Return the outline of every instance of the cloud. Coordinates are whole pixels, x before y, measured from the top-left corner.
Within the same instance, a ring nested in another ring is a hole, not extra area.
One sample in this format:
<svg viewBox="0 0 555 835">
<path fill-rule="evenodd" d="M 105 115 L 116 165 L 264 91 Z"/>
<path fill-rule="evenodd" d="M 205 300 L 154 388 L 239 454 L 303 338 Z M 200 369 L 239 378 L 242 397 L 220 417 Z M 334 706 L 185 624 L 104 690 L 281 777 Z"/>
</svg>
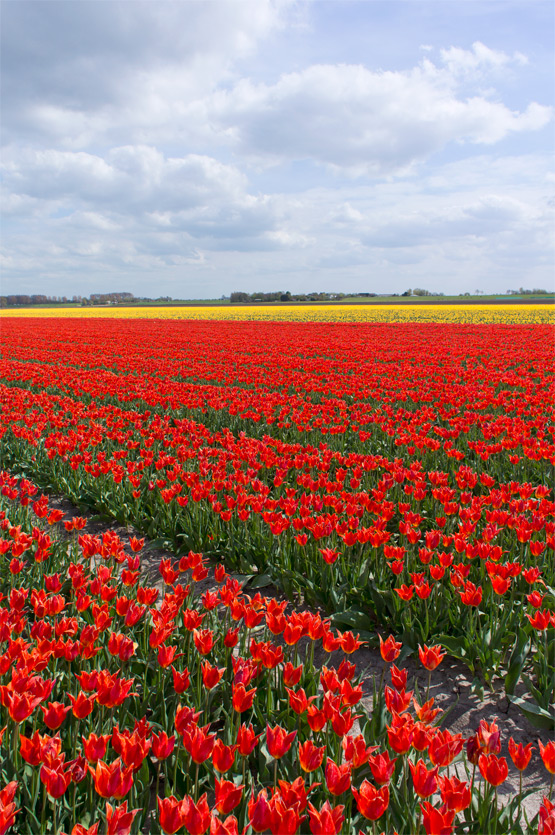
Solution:
<svg viewBox="0 0 555 835">
<path fill-rule="evenodd" d="M 447 28 L 404 29 L 397 6 L 374 16 L 374 4 L 311 3 L 307 0 L 212 0 L 205 2 L 58 0 L 13 0 L 2 8 L 3 241 L 6 279 L 31 292 L 56 292 L 89 292 L 118 283 L 135 292 L 184 294 L 172 284 L 184 275 L 196 287 L 185 294 L 202 297 L 201 281 L 217 295 L 250 282 L 251 288 L 279 286 L 296 290 L 327 288 L 377 290 L 373 282 L 403 282 L 412 268 L 410 285 L 443 282 L 452 264 L 455 277 L 479 263 L 488 276 L 510 275 L 514 269 L 540 286 L 550 250 L 549 164 L 539 152 L 548 132 L 538 133 L 553 115 L 541 100 L 546 59 L 530 51 L 531 62 L 513 48 L 531 41 L 515 38 L 505 51 L 471 40 L 457 15 Z M 376 24 L 373 36 L 388 44 L 399 34 L 397 46 L 379 51 L 384 70 L 371 63 L 375 54 L 351 48 L 360 42 L 361 21 Z M 342 13 L 340 32 L 328 30 Z M 436 3 L 425 4 L 430 19 Z"/>
<path fill-rule="evenodd" d="M 477 40 L 469 51 L 452 45 L 449 49 L 440 49 L 441 62 L 454 77 L 478 78 L 483 75 L 505 71 L 512 63 L 521 66 L 528 64 L 528 58 L 518 51 L 511 56 L 502 51 L 491 49 Z"/>
<path fill-rule="evenodd" d="M 495 195 L 486 195 L 475 202 L 456 206 L 445 206 L 409 213 L 400 213 L 386 222 L 375 226 L 362 235 L 363 242 L 368 246 L 404 248 L 424 246 L 436 242 L 445 244 L 463 238 L 491 242 L 503 234 L 517 230 L 522 230 L 537 220 L 537 212 L 522 202 L 511 197 Z"/>
<path fill-rule="evenodd" d="M 237 153 L 270 165 L 289 160 L 312 160 L 355 176 L 380 176 L 406 173 L 416 163 L 424 160 L 450 143 L 494 144 L 512 133 L 540 129 L 552 119 L 552 109 L 532 101 L 522 113 L 513 111 L 503 104 L 480 95 L 468 95 L 468 89 L 459 90 L 459 71 L 466 66 L 474 68 L 500 66 L 514 59 L 476 44 L 473 51 L 447 51 L 444 57 L 445 67 L 436 66 L 426 59 L 412 70 L 375 72 L 359 65 L 313 65 L 301 71 L 285 74 L 274 84 L 256 84 L 247 79 L 241 80 L 232 90 L 216 92 L 206 107 L 210 120 L 225 130 Z"/>
<path fill-rule="evenodd" d="M 26 150 L 20 153 L 11 153 L 4 164 L 4 185 L 12 194 L 50 201 L 64 201 L 68 207 L 93 207 L 98 211 L 106 210 L 121 214 L 138 213 L 166 219 L 165 223 L 171 225 L 171 214 L 183 215 L 192 210 L 205 211 L 217 204 L 221 213 L 225 206 L 238 210 L 262 209 L 265 200 L 248 194 L 246 177 L 236 166 L 225 164 L 211 157 L 193 154 L 182 157 L 167 157 L 158 149 L 147 146 L 122 146 L 110 150 L 105 157 L 92 153 L 52 150 Z"/>
<path fill-rule="evenodd" d="M 283 25 L 291 0 L 242 0 L 236 3 L 220 0 L 208 2 L 151 2 L 116 0 L 104 4 L 91 0 L 69 2 L 30 0 L 5 4 L 2 10 L 2 89 L 3 124 L 6 141 L 39 141 L 46 136 L 68 147 L 84 147 L 104 135 L 116 140 L 132 128 L 143 130 L 148 141 L 149 126 L 166 128 L 188 103 L 210 92 L 216 84 L 229 79 L 234 63 L 252 53 L 263 39 Z"/>
</svg>

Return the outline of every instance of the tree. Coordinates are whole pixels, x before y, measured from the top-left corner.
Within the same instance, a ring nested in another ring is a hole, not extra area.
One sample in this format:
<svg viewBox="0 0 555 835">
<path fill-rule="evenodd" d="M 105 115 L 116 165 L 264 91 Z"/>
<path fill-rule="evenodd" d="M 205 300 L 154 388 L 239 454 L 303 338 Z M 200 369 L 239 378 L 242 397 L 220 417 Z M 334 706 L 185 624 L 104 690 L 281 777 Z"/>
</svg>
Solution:
<svg viewBox="0 0 555 835">
<path fill-rule="evenodd" d="M 247 302 L 251 299 L 248 293 L 241 291 L 233 291 L 230 296 L 230 303 L 242 303 Z"/>
</svg>

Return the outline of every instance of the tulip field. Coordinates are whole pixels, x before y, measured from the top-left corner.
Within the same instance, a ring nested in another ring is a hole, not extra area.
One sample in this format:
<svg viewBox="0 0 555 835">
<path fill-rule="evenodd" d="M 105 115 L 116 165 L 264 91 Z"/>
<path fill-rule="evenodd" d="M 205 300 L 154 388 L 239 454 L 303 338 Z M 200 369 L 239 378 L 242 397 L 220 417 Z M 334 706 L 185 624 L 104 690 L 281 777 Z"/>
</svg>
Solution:
<svg viewBox="0 0 555 835">
<path fill-rule="evenodd" d="M 555 559 L 555 395 L 552 311 L 530 307 L 498 311 L 443 309 L 439 320 L 402 321 L 329 311 L 329 321 L 263 321 L 252 319 L 180 318 L 88 316 L 1 316 L 0 403 L 0 832 L 81 835 L 308 833 L 315 835 L 555 834 Z M 451 658 L 483 687 L 502 691 L 512 712 L 541 738 L 527 745 L 503 737 L 497 722 L 481 722 L 467 738 L 449 728 L 449 716 L 428 692 L 435 670 Z M 381 670 L 369 683 L 352 662 L 360 645 L 379 649 Z M 546 781 L 532 815 L 526 805 L 529 762 L 539 763 Z M 156 581 L 142 569 L 146 547 L 165 548 Z M 89 514 L 106 519 L 103 533 L 88 533 Z M 72 515 L 59 510 L 53 498 L 62 496 L 79 509 Z M 521 789 L 507 797 L 502 785 L 515 773 Z M 412 679 L 414 666 L 426 673 L 420 686 Z"/>
</svg>

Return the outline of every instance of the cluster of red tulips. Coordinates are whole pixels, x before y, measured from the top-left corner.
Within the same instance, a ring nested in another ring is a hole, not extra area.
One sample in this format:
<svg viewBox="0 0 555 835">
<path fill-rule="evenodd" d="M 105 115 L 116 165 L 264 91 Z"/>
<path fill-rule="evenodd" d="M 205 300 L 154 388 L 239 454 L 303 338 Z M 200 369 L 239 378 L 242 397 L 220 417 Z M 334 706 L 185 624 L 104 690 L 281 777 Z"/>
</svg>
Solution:
<svg viewBox="0 0 555 835">
<path fill-rule="evenodd" d="M 145 831 L 197 835 L 269 832 L 273 835 L 363 833 L 447 835 L 454 832 L 555 833 L 555 811 L 548 788 L 536 818 L 528 822 L 523 806 L 522 775 L 533 757 L 540 757 L 552 784 L 555 771 L 555 743 L 521 745 L 509 738 L 507 759 L 496 721 L 482 722 L 469 740 L 442 727 L 442 712 L 429 694 L 430 678 L 445 656 L 441 645 L 420 645 L 418 661 L 428 673 L 427 691 L 408 690 L 408 670 L 401 663 L 408 649 L 392 636 L 379 638 L 384 670 L 369 694 L 349 657 L 361 646 L 360 636 L 336 630 L 316 612 L 295 610 L 277 598 L 245 594 L 239 581 L 220 564 L 213 568 L 201 553 L 190 552 L 175 561 L 161 560 L 159 585 L 145 583 L 141 556 L 145 542 L 133 536 L 127 542 L 111 531 L 90 535 L 83 517 L 65 518 L 29 479 L 0 472 L 0 736 L 1 740 L 0 831 L 78 835 L 126 835 Z M 498 789 L 508 778 L 510 767 L 520 774 L 520 790 L 499 800 Z M 213 582 L 197 594 L 197 584 L 213 577 Z"/>
<path fill-rule="evenodd" d="M 353 627 L 368 639 L 378 627 L 393 630 L 414 653 L 422 643 L 437 642 L 488 682 L 502 675 L 509 699 L 541 728 L 555 727 L 554 647 L 555 509 L 548 471 L 555 458 L 552 424 L 553 364 L 550 326 L 376 325 L 20 319 L 5 329 L 0 392 L 0 455 L 9 466 L 34 478 L 44 489 L 59 492 L 136 527 L 181 555 L 193 551 L 224 561 L 228 568 L 280 586 L 290 598 L 295 592 L 331 613 L 336 626 Z"/>
</svg>

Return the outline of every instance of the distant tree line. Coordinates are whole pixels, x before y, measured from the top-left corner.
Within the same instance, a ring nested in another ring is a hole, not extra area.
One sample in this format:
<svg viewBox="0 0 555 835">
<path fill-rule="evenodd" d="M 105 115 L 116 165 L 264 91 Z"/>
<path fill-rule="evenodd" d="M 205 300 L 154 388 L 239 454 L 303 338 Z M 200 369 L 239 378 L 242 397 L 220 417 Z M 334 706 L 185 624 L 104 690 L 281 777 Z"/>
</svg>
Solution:
<svg viewBox="0 0 555 835">
<path fill-rule="evenodd" d="M 259 292 L 249 293 L 241 291 L 235 291 L 230 294 L 230 303 L 284 302 L 295 301 L 337 301 L 345 298 L 364 297 L 375 297 L 377 293 L 362 292 L 362 293 L 320 292 L 313 292 L 305 294 L 292 294 L 291 292 L 279 290 L 270 292 Z"/>
<path fill-rule="evenodd" d="M 506 295 L 550 295 L 549 291 L 543 289 L 539 289 L 535 288 L 535 289 L 528 290 L 521 288 L 517 290 L 508 290 Z"/>
<path fill-rule="evenodd" d="M 85 305 L 114 304 L 134 301 L 134 297 L 132 293 L 126 292 L 115 292 L 113 293 L 91 294 L 89 298 L 78 295 L 73 295 L 71 299 L 65 296 L 54 296 L 39 294 L 28 295 L 22 294 L 13 294 L 4 296 L 0 296 L 0 307 L 4 308 L 9 307 L 31 306 L 36 305 L 53 305 L 70 303 Z"/>
<path fill-rule="evenodd" d="M 147 297 L 135 297 L 131 292 L 112 292 L 108 293 L 94 293 L 87 297 L 76 295 L 70 297 L 39 294 L 13 294 L 0 296 L 0 308 L 40 305 L 78 304 L 84 306 L 123 304 L 160 303 L 171 303 L 175 301 L 171 296 L 165 296 L 154 299 Z M 379 296 L 412 297 L 444 296 L 444 293 L 439 293 L 420 288 L 406 289 L 402 294 L 365 292 L 350 293 L 334 292 L 314 292 L 293 294 L 289 291 L 255 292 L 233 291 L 229 298 L 229 302 L 239 304 L 281 302 L 321 302 L 357 298 L 373 298 Z M 529 290 L 520 287 L 518 290 L 507 290 L 506 295 L 551 295 L 550 291 L 536 288 Z M 483 291 L 476 290 L 474 294 L 483 295 Z M 226 301 L 228 297 L 222 295 L 221 300 Z M 467 291 L 463 296 L 471 296 Z"/>
<path fill-rule="evenodd" d="M 20 294 L 12 294 L 14 295 L 0 296 L 0 307 L 23 306 L 46 304 L 64 304 L 68 302 L 67 296 L 50 296 L 39 294 L 30 295 Z M 73 297 L 74 301 L 78 297 Z"/>
</svg>

